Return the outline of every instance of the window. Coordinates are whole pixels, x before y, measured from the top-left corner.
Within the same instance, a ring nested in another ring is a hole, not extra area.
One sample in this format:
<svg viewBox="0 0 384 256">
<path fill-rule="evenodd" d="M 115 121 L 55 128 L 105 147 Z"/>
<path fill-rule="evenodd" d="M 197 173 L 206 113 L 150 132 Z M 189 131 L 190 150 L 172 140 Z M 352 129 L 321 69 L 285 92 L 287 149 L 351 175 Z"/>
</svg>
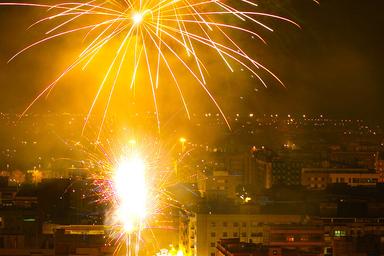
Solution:
<svg viewBox="0 0 384 256">
<path fill-rule="evenodd" d="M 229 236 L 228 235 L 227 232 L 223 232 L 222 236 L 225 237 Z"/>
<path fill-rule="evenodd" d="M 238 236 L 238 232 L 234 232 L 233 235 L 234 238 L 237 238 Z"/>
<path fill-rule="evenodd" d="M 239 225 L 239 223 L 238 222 L 234 222 L 233 225 L 233 227 L 238 227 Z"/>
<path fill-rule="evenodd" d="M 335 230 L 334 232 L 334 236 L 337 237 L 341 237 L 346 236 L 346 231 L 342 230 Z"/>
<path fill-rule="evenodd" d="M 216 223 L 215 222 L 211 222 L 211 227 L 216 227 Z"/>
<path fill-rule="evenodd" d="M 213 252 L 209 255 L 211 256 L 215 256 L 215 253 Z"/>
<path fill-rule="evenodd" d="M 216 237 L 216 233 L 215 232 L 211 232 L 211 237 Z"/>
<path fill-rule="evenodd" d="M 246 222 L 242 222 L 242 227 L 246 227 L 247 226 Z"/>
<path fill-rule="evenodd" d="M 210 247 L 215 247 L 215 242 L 211 242 L 210 245 Z"/>
<path fill-rule="evenodd" d="M 226 222 L 224 222 L 222 223 L 223 227 L 227 227 L 228 225 L 228 223 Z"/>
<path fill-rule="evenodd" d="M 241 237 L 246 237 L 247 236 L 246 232 L 242 232 L 241 235 Z"/>
<path fill-rule="evenodd" d="M 253 237 L 262 237 L 263 235 L 263 233 L 261 232 L 252 232 L 251 235 Z"/>
<path fill-rule="evenodd" d="M 286 240 L 289 242 L 294 242 L 295 240 L 294 236 L 290 235 L 288 236 L 287 236 Z"/>
</svg>

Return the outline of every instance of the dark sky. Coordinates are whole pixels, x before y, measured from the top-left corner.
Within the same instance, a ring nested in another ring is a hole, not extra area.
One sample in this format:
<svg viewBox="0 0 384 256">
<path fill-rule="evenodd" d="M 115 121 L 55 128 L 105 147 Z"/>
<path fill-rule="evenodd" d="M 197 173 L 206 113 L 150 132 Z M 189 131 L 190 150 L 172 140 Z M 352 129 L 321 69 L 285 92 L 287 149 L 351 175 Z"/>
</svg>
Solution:
<svg viewBox="0 0 384 256">
<path fill-rule="evenodd" d="M 284 81 L 286 88 L 279 87 L 276 82 L 267 79 L 269 86 L 266 90 L 254 80 L 246 79 L 247 74 L 236 72 L 232 75 L 217 75 L 212 83 L 214 89 L 219 95 L 219 101 L 232 101 L 223 108 L 227 111 L 242 111 L 260 113 L 321 113 L 341 117 L 358 117 L 383 121 L 384 117 L 381 112 L 384 107 L 384 74 L 383 70 L 384 48 L 384 0 L 321 0 L 321 5 L 316 5 L 310 0 L 297 0 L 273 1 L 259 0 L 260 8 L 289 17 L 299 23 L 302 28 L 298 29 L 288 24 L 272 22 L 276 31 L 272 34 L 264 33 L 268 40 L 268 46 L 246 43 L 246 47 L 252 52 Z M 33 50 L 20 57 L 10 64 L 6 64 L 8 58 L 23 46 L 37 38 L 43 28 L 26 31 L 26 27 L 38 17 L 34 11 L 23 8 L 0 7 L 0 91 L 1 97 L 0 110 L 20 112 L 39 90 L 55 77 L 61 66 L 62 58 L 70 58 L 60 51 L 61 44 L 66 45 L 70 39 L 55 42 L 56 46 L 41 47 Z M 61 106 L 59 110 L 75 111 L 81 100 L 81 90 L 70 91 L 65 90 L 68 80 L 57 90 L 63 90 L 66 97 L 52 96 Z M 37 104 L 43 109 L 49 109 L 51 105 L 41 102 Z M 72 98 L 68 102 L 68 94 Z"/>
<path fill-rule="evenodd" d="M 271 58 L 272 67 L 277 66 L 278 72 L 288 87 L 286 91 L 265 93 L 274 96 L 270 100 L 282 103 L 275 105 L 276 109 L 283 110 L 286 106 L 288 111 L 295 110 L 304 112 L 327 113 L 339 116 L 356 116 L 384 120 L 381 111 L 384 107 L 382 99 L 384 95 L 384 75 L 382 68 L 384 37 L 384 16 L 380 14 L 384 9 L 384 1 L 376 0 L 363 1 L 353 0 L 322 0 L 320 6 L 315 6 L 303 0 L 294 2 L 294 15 L 302 26 L 302 30 L 297 33 L 284 34 L 278 47 L 274 47 L 279 57 Z"/>
</svg>

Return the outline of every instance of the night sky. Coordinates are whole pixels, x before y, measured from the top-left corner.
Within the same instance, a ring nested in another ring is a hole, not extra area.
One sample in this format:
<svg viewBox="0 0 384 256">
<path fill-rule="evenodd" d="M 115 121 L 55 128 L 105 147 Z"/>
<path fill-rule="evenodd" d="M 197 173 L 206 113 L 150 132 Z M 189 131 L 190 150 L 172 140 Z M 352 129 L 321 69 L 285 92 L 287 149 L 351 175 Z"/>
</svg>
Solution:
<svg viewBox="0 0 384 256">
<path fill-rule="evenodd" d="M 253 52 L 257 58 L 279 76 L 284 81 L 286 88 L 281 87 L 274 81 L 267 78 L 269 87 L 265 88 L 245 72 L 236 72 L 232 74 L 214 75 L 210 82 L 220 102 L 233 102 L 224 106 L 224 111 L 236 111 L 253 112 L 258 114 L 273 113 L 324 114 L 339 117 L 356 117 L 384 121 L 384 116 L 381 111 L 384 107 L 384 74 L 382 70 L 384 57 L 383 49 L 384 41 L 384 0 L 322 0 L 319 6 L 309 0 L 269 1 L 260 0 L 259 4 L 261 9 L 291 18 L 301 25 L 301 29 L 279 22 L 273 22 L 274 34 L 263 32 L 268 41 L 268 47 L 242 39 L 247 50 Z M 36 11 L 28 8 L 0 7 L 0 93 L 0 111 L 21 112 L 37 92 L 52 80 L 62 67 L 62 58 L 67 59 L 66 52 L 59 49 L 66 49 L 69 39 L 57 40 L 45 47 L 36 48 L 21 56 L 8 65 L 7 60 L 18 50 L 40 36 L 43 28 L 26 31 L 27 26 L 37 19 Z M 53 103 L 40 102 L 34 110 L 55 108 L 55 104 L 60 105 L 59 111 L 82 111 L 81 89 L 69 90 L 68 81 L 64 80 L 58 88 L 57 94 L 51 95 Z M 216 64 L 212 64 L 213 69 L 221 70 Z M 68 94 L 72 100 L 68 103 Z M 67 55 L 74 56 L 70 51 Z"/>
</svg>

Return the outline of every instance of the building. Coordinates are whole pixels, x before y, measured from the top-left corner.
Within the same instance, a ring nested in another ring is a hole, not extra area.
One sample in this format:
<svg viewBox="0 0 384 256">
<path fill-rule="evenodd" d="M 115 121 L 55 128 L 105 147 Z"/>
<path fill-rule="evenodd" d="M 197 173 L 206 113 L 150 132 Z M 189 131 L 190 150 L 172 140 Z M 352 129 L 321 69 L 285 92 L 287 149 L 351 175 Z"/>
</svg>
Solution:
<svg viewBox="0 0 384 256">
<path fill-rule="evenodd" d="M 377 158 L 377 152 L 357 151 L 331 151 L 329 157 L 330 161 L 333 166 L 359 168 L 364 168 L 373 169 L 375 166 L 375 162 Z"/>
<path fill-rule="evenodd" d="M 342 168 L 302 168 L 302 175 L 301 184 L 309 189 L 324 189 L 330 184 L 340 183 L 344 183 L 350 186 L 375 186 L 378 182 L 379 178 L 379 174 L 373 171 L 367 169 L 355 168 L 357 169 L 349 168 L 350 169 Z"/>
<path fill-rule="evenodd" d="M 46 242 L 41 232 L 41 216 L 38 208 L 36 187 L 31 185 L 24 185 L 20 187 L 8 187 L 2 188 L 2 203 L 0 206 L 0 255 L 53 255 L 53 243 L 50 244 Z"/>
<path fill-rule="evenodd" d="M 271 248 L 293 249 L 296 251 L 305 252 L 309 255 L 321 255 L 324 250 L 325 243 L 324 242 L 324 228 L 320 226 L 296 225 L 275 225 L 269 227 L 267 234 L 268 234 L 267 245 Z"/>
<path fill-rule="evenodd" d="M 180 246 L 187 249 L 187 253 L 196 256 L 215 256 L 217 242 L 221 239 L 238 238 L 240 242 L 250 242 L 260 244 L 268 244 L 268 230 L 270 226 L 278 224 L 298 224 L 302 222 L 304 218 L 300 215 L 285 215 L 251 214 L 218 214 L 210 212 L 212 213 L 202 213 L 192 214 L 184 217 L 184 223 L 180 225 L 184 230 L 180 232 L 181 236 L 180 241 Z"/>
<path fill-rule="evenodd" d="M 384 183 L 384 152 L 379 152 L 376 154 L 375 169 L 376 171 L 379 175 L 379 182 Z"/>
<path fill-rule="evenodd" d="M 105 238 L 108 233 L 106 226 L 100 225 L 61 225 L 49 224 L 43 226 L 43 234 L 52 237 L 54 244 L 54 255 L 59 256 L 73 255 L 74 256 L 87 255 L 98 256 L 113 255 L 114 250 L 113 246 L 109 245 Z"/>
<path fill-rule="evenodd" d="M 270 161 L 266 161 L 255 158 L 257 157 L 251 156 L 249 163 L 250 161 L 249 167 L 246 171 L 244 177 L 244 184 L 246 185 L 251 184 L 255 189 L 256 193 L 260 192 L 265 189 L 270 189 L 272 185 L 272 164 Z"/>
<path fill-rule="evenodd" d="M 301 172 L 302 168 L 311 167 L 320 167 L 322 163 L 318 162 L 314 162 L 307 160 L 294 159 L 280 158 L 275 158 L 270 161 L 260 160 L 256 160 L 256 169 L 259 174 L 257 179 L 258 184 L 263 185 L 266 190 L 274 185 L 282 185 L 295 186 L 301 184 Z"/>
<path fill-rule="evenodd" d="M 279 185 L 296 186 L 301 184 L 301 172 L 302 168 L 308 168 L 321 167 L 327 164 L 322 153 L 302 151 L 303 150 L 290 150 L 282 151 L 277 154 L 271 151 L 263 150 L 253 152 L 253 159 L 249 165 L 250 169 L 246 176 L 250 184 L 257 184 L 257 186 L 264 189 L 268 189 L 275 185 Z"/>
<path fill-rule="evenodd" d="M 236 192 L 237 187 L 243 183 L 243 179 L 242 175 L 236 174 L 232 174 L 227 171 L 214 171 L 212 176 L 209 176 L 205 179 L 206 185 L 205 184 L 206 190 L 204 194 L 208 198 L 215 198 L 219 197 L 236 198 Z"/>
<path fill-rule="evenodd" d="M 351 256 L 364 256 L 379 255 L 383 255 L 384 251 L 384 244 L 383 240 L 381 236 L 373 235 L 363 235 L 365 236 L 355 237 L 346 236 L 337 238 L 332 241 L 332 248 L 333 256 L 342 256 L 346 255 Z"/>
<path fill-rule="evenodd" d="M 221 240 L 217 242 L 216 251 L 216 256 L 245 256 L 243 255 L 252 256 L 267 256 L 268 254 L 268 248 L 263 246 L 252 243 L 240 242 L 240 238 L 234 238 L 230 239 L 221 239 Z"/>
<path fill-rule="evenodd" d="M 366 217 L 323 217 L 321 218 L 312 218 L 311 221 L 313 224 L 320 225 L 324 228 L 324 235 L 325 251 L 325 255 L 341 256 L 348 255 L 360 256 L 373 255 L 382 255 L 384 252 L 384 218 Z"/>
<path fill-rule="evenodd" d="M 240 238 L 222 239 L 217 242 L 216 251 L 216 256 L 292 256 L 323 256 L 323 229 L 316 227 L 290 227 L 286 226 L 285 228 L 275 228 L 271 230 L 270 237 L 272 245 L 264 244 L 258 244 L 247 242 L 240 242 Z"/>
</svg>

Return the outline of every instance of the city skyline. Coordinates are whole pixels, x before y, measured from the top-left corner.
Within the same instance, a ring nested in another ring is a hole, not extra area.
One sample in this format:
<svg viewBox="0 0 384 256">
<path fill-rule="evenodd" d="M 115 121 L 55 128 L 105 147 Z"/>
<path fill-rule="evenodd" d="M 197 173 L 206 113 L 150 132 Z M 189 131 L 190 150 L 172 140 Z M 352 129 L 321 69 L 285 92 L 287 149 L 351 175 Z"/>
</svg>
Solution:
<svg viewBox="0 0 384 256">
<path fill-rule="evenodd" d="M 384 256 L 384 116 L 381 111 L 384 107 L 384 74 L 381 70 L 383 54 L 384 1 L 331 0 L 82 0 L 75 2 L 37 0 L 17 1 L 11 2 L 0 1 L 0 159 L 0 256 L 245 256 Z"/>
</svg>

